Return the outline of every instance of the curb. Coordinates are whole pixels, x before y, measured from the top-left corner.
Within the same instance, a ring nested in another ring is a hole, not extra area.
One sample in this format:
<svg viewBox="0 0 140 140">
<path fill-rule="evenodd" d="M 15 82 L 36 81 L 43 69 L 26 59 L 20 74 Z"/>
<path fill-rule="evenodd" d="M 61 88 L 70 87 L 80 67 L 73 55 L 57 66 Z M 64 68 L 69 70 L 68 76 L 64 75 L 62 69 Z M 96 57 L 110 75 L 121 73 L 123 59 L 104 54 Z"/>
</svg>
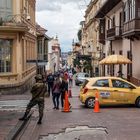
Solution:
<svg viewBox="0 0 140 140">
<path fill-rule="evenodd" d="M 24 127 L 27 123 L 31 117 L 33 113 L 33 110 L 28 116 L 26 120 L 24 121 L 18 121 L 18 123 L 16 125 L 9 133 L 6 137 L 5 140 L 15 140 L 16 138 L 20 133 L 23 129 Z"/>
</svg>

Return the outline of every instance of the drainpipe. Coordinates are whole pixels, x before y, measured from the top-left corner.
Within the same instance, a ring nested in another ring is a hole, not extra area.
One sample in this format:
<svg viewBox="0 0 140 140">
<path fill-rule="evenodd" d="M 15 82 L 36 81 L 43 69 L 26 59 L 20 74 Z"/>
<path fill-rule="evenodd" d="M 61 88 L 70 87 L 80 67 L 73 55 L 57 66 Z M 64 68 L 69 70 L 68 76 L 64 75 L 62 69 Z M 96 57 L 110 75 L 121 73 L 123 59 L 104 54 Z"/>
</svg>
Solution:
<svg viewBox="0 0 140 140">
<path fill-rule="evenodd" d="M 112 77 L 113 75 L 113 65 L 111 63 L 110 68 L 110 73 Z M 108 55 L 112 55 L 112 39 L 110 42 L 110 54 Z"/>
<path fill-rule="evenodd" d="M 132 40 L 130 38 L 130 60 L 132 61 Z M 132 77 L 132 70 L 133 66 L 132 68 L 132 63 L 130 65 L 130 77 Z"/>
</svg>

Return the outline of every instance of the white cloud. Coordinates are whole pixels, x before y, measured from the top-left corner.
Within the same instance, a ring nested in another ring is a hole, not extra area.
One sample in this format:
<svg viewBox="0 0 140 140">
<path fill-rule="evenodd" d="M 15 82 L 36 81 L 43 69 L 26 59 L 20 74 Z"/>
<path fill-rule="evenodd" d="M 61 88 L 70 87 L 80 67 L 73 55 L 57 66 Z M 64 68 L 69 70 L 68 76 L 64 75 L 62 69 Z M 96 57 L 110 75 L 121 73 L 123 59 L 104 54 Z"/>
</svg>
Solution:
<svg viewBox="0 0 140 140">
<path fill-rule="evenodd" d="M 83 2 L 86 2 L 81 0 L 37 0 L 37 5 L 36 20 L 40 25 L 48 30 L 47 35 L 49 35 L 51 37 L 58 35 L 58 38 L 63 52 L 64 51 L 69 51 L 71 48 L 72 40 L 75 38 L 77 38 L 77 34 L 78 30 L 80 27 L 79 22 L 84 19 L 84 11 L 81 11 L 78 6 Z M 80 1 L 82 2 L 79 4 Z"/>
<path fill-rule="evenodd" d="M 45 10 L 50 11 L 57 11 L 61 10 L 61 5 L 67 4 L 71 4 L 69 3 L 80 5 L 82 7 L 84 6 L 82 5 L 87 5 L 88 4 L 90 0 L 37 0 L 37 10 L 40 11 L 44 10 L 47 11 Z"/>
</svg>

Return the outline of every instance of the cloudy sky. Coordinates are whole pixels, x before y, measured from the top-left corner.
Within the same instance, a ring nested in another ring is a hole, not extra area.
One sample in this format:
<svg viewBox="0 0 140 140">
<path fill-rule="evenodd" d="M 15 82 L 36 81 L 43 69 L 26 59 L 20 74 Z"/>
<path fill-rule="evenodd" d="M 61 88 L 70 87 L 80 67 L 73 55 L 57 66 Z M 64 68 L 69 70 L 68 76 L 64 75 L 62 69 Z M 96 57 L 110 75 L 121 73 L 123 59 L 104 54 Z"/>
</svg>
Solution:
<svg viewBox="0 0 140 140">
<path fill-rule="evenodd" d="M 41 25 L 43 27 L 49 31 L 46 34 L 50 37 L 54 37 L 57 35 L 61 46 L 62 52 L 66 52 L 71 50 L 71 46 L 72 42 L 73 39 L 77 40 L 77 33 L 80 27 L 79 22 L 80 24 L 80 21 L 84 20 L 84 12 L 86 8 L 86 7 L 89 3 L 90 0 L 37 0 L 36 7 L 37 5 L 36 19 L 37 23 Z"/>
</svg>

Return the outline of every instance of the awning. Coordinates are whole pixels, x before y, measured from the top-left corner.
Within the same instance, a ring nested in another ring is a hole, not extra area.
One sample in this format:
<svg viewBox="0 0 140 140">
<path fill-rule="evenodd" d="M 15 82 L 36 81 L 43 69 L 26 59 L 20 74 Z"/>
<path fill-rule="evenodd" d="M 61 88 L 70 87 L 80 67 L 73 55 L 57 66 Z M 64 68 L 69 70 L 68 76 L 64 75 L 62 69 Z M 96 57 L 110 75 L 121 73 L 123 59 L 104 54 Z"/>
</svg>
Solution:
<svg viewBox="0 0 140 140">
<path fill-rule="evenodd" d="M 118 55 L 114 54 L 116 55 L 110 55 L 100 61 L 99 64 L 103 65 L 116 64 L 128 64 L 133 62 L 126 57 L 122 55 Z"/>
</svg>

